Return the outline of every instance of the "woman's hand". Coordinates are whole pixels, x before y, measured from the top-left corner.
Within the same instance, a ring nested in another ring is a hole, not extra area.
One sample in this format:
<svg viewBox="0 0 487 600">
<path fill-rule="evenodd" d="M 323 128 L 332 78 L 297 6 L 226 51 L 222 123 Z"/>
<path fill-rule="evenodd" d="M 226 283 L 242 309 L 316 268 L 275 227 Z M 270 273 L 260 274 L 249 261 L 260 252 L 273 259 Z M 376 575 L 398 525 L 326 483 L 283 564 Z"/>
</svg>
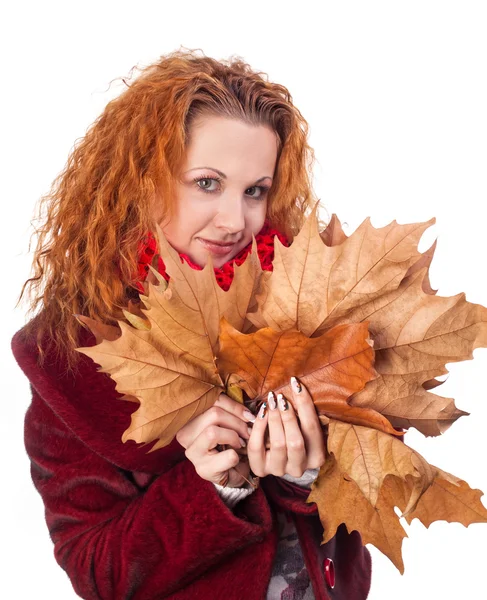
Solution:
<svg viewBox="0 0 487 600">
<path fill-rule="evenodd" d="M 256 419 L 242 404 L 233 400 L 222 392 L 214 405 L 190 421 L 177 432 L 176 439 L 185 449 L 185 455 L 194 465 L 199 476 L 206 480 L 231 487 L 240 487 L 249 479 L 249 465 L 247 460 L 241 461 L 238 451 L 242 452 L 250 436 L 248 423 Z M 228 445 L 232 448 L 220 452 L 217 448 L 218 445 Z"/>
<path fill-rule="evenodd" d="M 292 405 L 280 393 L 276 399 L 271 391 L 267 401 L 263 403 L 253 426 L 247 450 L 250 467 L 253 473 L 259 477 L 263 477 L 270 474 L 280 476 L 286 474 L 296 477 L 301 477 L 307 468 L 320 468 L 325 463 L 325 445 L 323 431 L 313 402 L 307 390 L 302 384 L 291 378 L 291 385 L 293 392 L 293 403 L 297 411 L 297 415 Z M 270 450 L 265 449 L 265 433 L 269 425 Z"/>
</svg>

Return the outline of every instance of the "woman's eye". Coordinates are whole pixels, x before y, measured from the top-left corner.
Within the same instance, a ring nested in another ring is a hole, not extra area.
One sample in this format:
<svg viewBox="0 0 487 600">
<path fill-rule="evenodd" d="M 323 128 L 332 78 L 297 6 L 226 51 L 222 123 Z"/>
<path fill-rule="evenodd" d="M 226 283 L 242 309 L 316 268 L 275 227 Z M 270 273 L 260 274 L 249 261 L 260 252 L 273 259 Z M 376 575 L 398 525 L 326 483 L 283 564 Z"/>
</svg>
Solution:
<svg viewBox="0 0 487 600">
<path fill-rule="evenodd" d="M 202 191 L 207 192 L 213 192 L 214 190 L 215 189 L 210 189 L 209 186 L 205 185 L 201 186 L 200 183 L 203 182 L 209 183 L 213 181 L 217 181 L 215 179 L 211 178 L 204 177 L 204 178 L 195 179 L 196 182 L 198 186 Z"/>
<path fill-rule="evenodd" d="M 258 190 L 259 192 L 260 193 L 256 196 L 252 194 L 250 195 L 255 198 L 259 198 L 263 196 L 267 190 L 269 188 L 267 188 L 263 186 L 253 186 L 247 189 L 250 190 Z"/>
</svg>

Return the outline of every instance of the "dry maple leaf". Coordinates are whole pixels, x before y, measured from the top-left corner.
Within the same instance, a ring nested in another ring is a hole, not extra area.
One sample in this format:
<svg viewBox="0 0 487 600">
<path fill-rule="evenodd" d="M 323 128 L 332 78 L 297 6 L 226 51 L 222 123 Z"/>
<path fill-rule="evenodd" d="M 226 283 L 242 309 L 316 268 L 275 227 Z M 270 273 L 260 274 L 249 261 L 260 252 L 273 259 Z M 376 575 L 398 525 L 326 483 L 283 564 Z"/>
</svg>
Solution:
<svg viewBox="0 0 487 600">
<path fill-rule="evenodd" d="M 466 526 L 472 523 L 487 522 L 487 511 L 480 501 L 481 490 L 472 490 L 465 482 L 430 464 L 420 455 L 396 438 L 381 432 L 331 420 L 329 428 L 327 445 L 330 455 L 314 483 L 307 502 L 316 502 L 324 531 L 323 544 L 334 536 L 339 525 L 345 523 L 349 531 L 356 530 L 360 532 L 364 544 L 371 543 L 390 559 L 400 572 L 405 572 L 401 551 L 403 538 L 407 536 L 394 510 L 395 506 L 399 507 L 408 522 L 415 518 L 419 518 L 426 527 L 436 520 L 457 521 Z"/>
<path fill-rule="evenodd" d="M 377 375 L 373 367 L 374 352 L 369 341 L 367 324 L 338 326 L 315 338 L 309 338 L 296 330 L 277 332 L 268 327 L 251 334 L 243 334 L 222 319 L 220 341 L 221 345 L 217 365 L 224 377 L 237 376 L 239 385 L 255 403 L 266 397 L 270 390 L 291 397 L 290 376 L 294 375 L 306 385 L 320 414 L 340 418 L 346 421 L 359 422 L 394 434 L 398 434 L 384 417 L 374 410 L 349 407 L 346 399 Z"/>
<path fill-rule="evenodd" d="M 210 407 L 226 388 L 215 364 L 219 346 L 218 336 L 220 319 L 223 315 L 234 326 L 242 328 L 261 267 L 257 256 L 255 237 L 253 241 L 253 254 L 243 265 L 235 268 L 235 285 L 226 293 L 217 284 L 210 256 L 203 271 L 197 271 L 181 261 L 179 255 L 168 243 L 158 227 L 159 247 L 170 278 L 169 286 L 148 284 L 149 294 L 140 296 L 146 308 L 140 311 L 150 323 L 150 328 L 144 328 L 139 320 L 134 320 L 135 328 L 119 321 L 121 333 L 115 338 L 116 328 L 99 324 L 85 317 L 81 317 L 94 333 L 98 344 L 94 347 L 76 348 L 102 366 L 100 372 L 108 373 L 116 381 L 116 390 L 124 395 L 125 399 L 137 399 L 141 406 L 131 415 L 131 425 L 123 434 L 122 441 L 130 440 L 147 443 L 157 440 L 150 452 L 169 444 L 179 429 L 190 420 Z"/>
<path fill-rule="evenodd" d="M 354 233 L 339 244 L 328 247 L 320 236 L 316 215 L 317 203 L 290 247 L 283 246 L 278 239 L 274 241 L 275 253 L 272 272 L 268 278 L 261 279 L 257 297 L 257 313 L 248 316 L 258 327 L 269 326 L 279 331 L 295 328 L 310 337 L 318 331 L 329 328 L 341 317 L 356 307 L 381 297 L 388 291 L 396 289 L 408 270 L 421 256 L 417 249 L 417 245 L 423 233 L 435 220 L 420 224 L 399 225 L 395 221 L 386 227 L 375 229 L 367 218 Z"/>
<path fill-rule="evenodd" d="M 423 492 L 430 486 L 435 476 L 435 470 L 417 453 L 401 441 L 394 437 L 373 429 L 343 422 L 331 420 L 328 431 L 328 452 L 333 454 L 341 471 L 347 473 L 356 483 L 364 496 L 372 506 L 376 505 L 380 489 L 386 476 L 393 475 L 403 478 L 411 476 L 414 482 L 405 512 L 410 512 L 416 505 Z"/>
<path fill-rule="evenodd" d="M 313 482 L 307 502 L 315 502 L 318 508 L 319 516 L 324 529 L 323 544 L 333 538 L 339 525 L 344 523 L 349 532 L 356 530 L 360 533 L 363 544 L 371 543 L 390 559 L 403 574 L 404 568 L 401 553 L 401 546 L 403 538 L 407 536 L 394 511 L 394 503 L 389 502 L 386 493 L 387 485 L 383 485 L 375 508 L 366 500 L 357 484 L 347 475 L 340 470 L 333 456 L 328 456 L 325 463 L 321 468 L 317 479 Z"/>
</svg>

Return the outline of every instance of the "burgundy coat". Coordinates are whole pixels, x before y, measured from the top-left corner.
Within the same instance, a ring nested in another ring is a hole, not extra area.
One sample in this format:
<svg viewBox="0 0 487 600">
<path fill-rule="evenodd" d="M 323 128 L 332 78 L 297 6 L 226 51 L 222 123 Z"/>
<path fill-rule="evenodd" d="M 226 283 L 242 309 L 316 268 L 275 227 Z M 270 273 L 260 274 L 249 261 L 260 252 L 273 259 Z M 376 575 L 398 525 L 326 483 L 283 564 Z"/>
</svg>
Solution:
<svg viewBox="0 0 487 600">
<path fill-rule="evenodd" d="M 46 519 L 57 561 L 67 573 L 77 594 L 88 600 L 153 600 L 164 598 L 179 600 L 264 600 L 270 579 L 278 539 L 272 495 L 277 477 L 261 478 L 261 487 L 230 510 L 221 499 L 212 483 L 201 478 L 184 454 L 184 448 L 175 440 L 168 446 L 151 453 L 132 441 L 121 443 L 121 435 L 129 426 L 131 413 L 137 408 L 134 403 L 120 400 L 113 380 L 85 355 L 81 355 L 79 375 L 66 375 L 65 366 L 48 356 L 42 370 L 37 364 L 37 350 L 33 341 L 23 340 L 20 329 L 11 340 L 15 358 L 31 383 L 32 401 L 25 416 L 25 447 L 30 458 L 32 479 L 44 502 Z M 357 532 L 348 533 L 342 524 L 333 540 L 320 546 L 323 533 L 315 503 L 305 504 L 295 485 L 287 485 L 297 493 L 281 500 L 293 514 L 316 599 L 364 600 L 370 589 L 371 559 Z M 333 561 L 336 581 L 333 590 L 325 581 L 324 567 L 327 557 Z M 92 333 L 82 330 L 79 346 L 95 345 Z"/>
</svg>

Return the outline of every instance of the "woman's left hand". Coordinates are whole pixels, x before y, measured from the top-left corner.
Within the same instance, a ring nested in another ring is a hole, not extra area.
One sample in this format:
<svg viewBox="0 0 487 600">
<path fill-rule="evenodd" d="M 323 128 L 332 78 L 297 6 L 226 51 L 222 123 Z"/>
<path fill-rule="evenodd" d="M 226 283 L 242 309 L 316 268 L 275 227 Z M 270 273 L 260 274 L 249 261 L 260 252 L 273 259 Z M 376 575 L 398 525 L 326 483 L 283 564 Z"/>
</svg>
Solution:
<svg viewBox="0 0 487 600">
<path fill-rule="evenodd" d="M 306 469 L 321 467 L 325 461 L 325 444 L 323 431 L 312 398 L 302 383 L 296 382 L 297 386 L 291 384 L 293 396 L 293 404 L 279 394 L 276 398 L 271 391 L 267 400 L 263 403 L 252 428 L 252 432 L 247 445 L 247 452 L 250 468 L 255 475 L 262 477 L 271 474 L 277 476 L 287 474 L 294 477 L 301 477 Z M 270 449 L 266 450 L 265 441 L 266 427 L 269 426 Z M 292 405 L 296 407 L 297 415 Z"/>
</svg>

